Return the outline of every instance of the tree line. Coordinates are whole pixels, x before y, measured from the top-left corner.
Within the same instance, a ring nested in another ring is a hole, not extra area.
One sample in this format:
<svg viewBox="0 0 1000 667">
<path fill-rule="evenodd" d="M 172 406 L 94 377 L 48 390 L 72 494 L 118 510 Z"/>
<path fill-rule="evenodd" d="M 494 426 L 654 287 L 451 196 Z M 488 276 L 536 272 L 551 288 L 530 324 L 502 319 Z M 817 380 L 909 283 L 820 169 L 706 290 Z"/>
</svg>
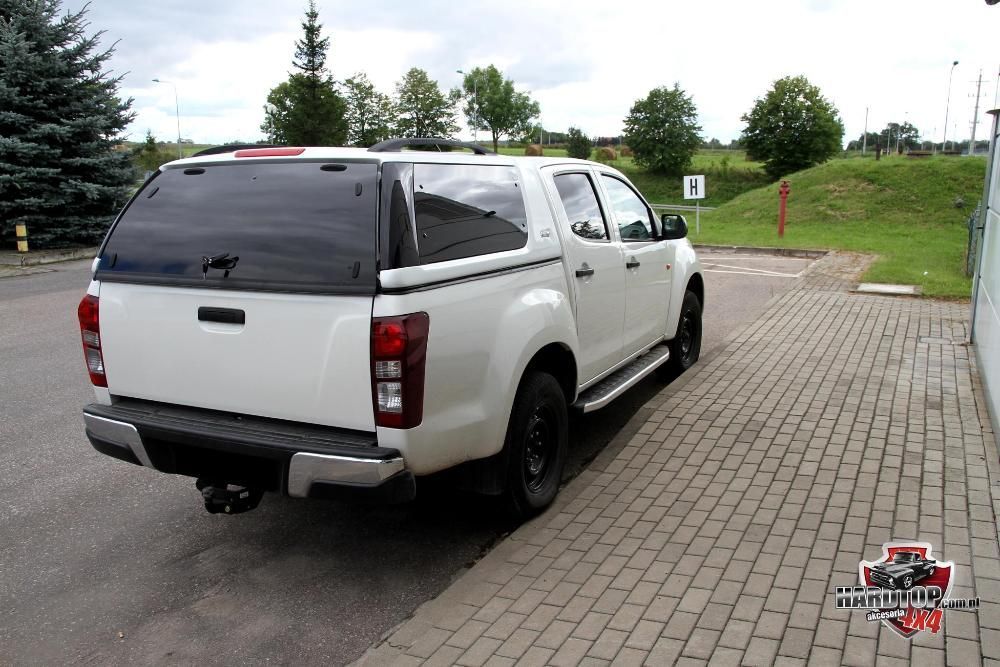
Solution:
<svg viewBox="0 0 1000 667">
<path fill-rule="evenodd" d="M 86 8 L 63 14 L 60 0 L 0 0 L 0 204 L 0 244 L 11 246 L 16 224 L 27 224 L 34 247 L 96 242 L 134 189 L 138 168 L 152 170 L 167 158 L 150 133 L 132 155 L 118 149 L 122 135 L 134 118 L 133 100 L 119 95 L 121 79 L 104 68 L 114 49 L 99 47 L 101 32 L 87 36 Z M 589 137 L 578 127 L 550 133 L 538 124 L 539 105 L 492 64 L 464 72 L 461 84 L 447 92 L 423 70 L 414 66 L 401 77 L 390 94 L 379 90 L 363 72 L 335 82 L 326 64 L 331 40 L 324 36 L 316 7 L 311 1 L 302 24 L 302 36 L 295 44 L 292 73 L 267 94 L 262 128 L 271 142 L 284 144 L 369 146 L 389 137 L 455 136 L 460 113 L 470 128 L 487 133 L 495 150 L 503 137 L 531 143 L 547 137 L 564 145 L 571 156 L 589 159 L 594 144 L 628 148 L 638 166 L 671 177 L 688 171 L 694 153 L 705 144 L 694 99 L 678 85 L 656 87 L 630 107 L 621 137 Z M 837 110 L 803 75 L 780 79 L 741 117 L 746 125 L 738 141 L 752 158 L 763 162 L 772 179 L 821 162 L 840 151 L 844 129 Z M 916 129 L 904 124 L 890 129 L 908 145 Z"/>
<path fill-rule="evenodd" d="M 268 93 L 261 129 L 270 142 L 311 146 L 322 145 L 367 147 L 391 137 L 452 137 L 458 132 L 457 115 L 463 112 L 470 128 L 490 133 L 495 151 L 502 136 L 518 136 L 529 131 L 539 112 L 539 105 L 526 93 L 515 90 L 513 82 L 494 66 L 478 67 L 464 74 L 462 85 L 446 92 L 422 69 L 413 67 L 397 82 L 392 95 L 379 91 L 362 71 L 341 82 L 334 80 L 326 65 L 330 38 L 322 36 L 322 27 L 314 1 L 310 0 L 302 25 L 303 35 L 295 44 L 294 73 Z"/>
<path fill-rule="evenodd" d="M 392 96 L 378 91 L 363 72 L 341 82 L 334 81 L 326 66 L 330 38 L 324 37 L 315 4 L 311 0 L 302 23 L 303 37 L 297 41 L 293 65 L 296 71 L 269 93 L 264 109 L 265 118 L 261 128 L 271 142 L 286 144 L 369 146 L 390 137 L 451 137 L 459 130 L 456 119 L 459 108 L 470 128 L 489 132 L 495 152 L 502 137 L 520 137 L 532 141 L 536 129 L 540 143 L 545 131 L 532 123 L 541 110 L 529 94 L 515 90 L 514 83 L 493 65 L 464 72 L 462 86 L 447 93 L 425 71 L 414 66 L 397 82 Z M 763 162 L 772 179 L 826 160 L 841 150 L 844 128 L 837 109 L 803 76 L 781 78 L 741 119 L 747 124 L 739 141 L 752 157 Z M 673 87 L 658 87 L 633 104 L 624 121 L 623 138 L 638 165 L 665 175 L 679 176 L 689 169 L 693 155 L 704 143 L 694 100 L 675 83 Z M 572 127 L 563 137 L 570 156 L 589 158 L 594 141 Z"/>
</svg>

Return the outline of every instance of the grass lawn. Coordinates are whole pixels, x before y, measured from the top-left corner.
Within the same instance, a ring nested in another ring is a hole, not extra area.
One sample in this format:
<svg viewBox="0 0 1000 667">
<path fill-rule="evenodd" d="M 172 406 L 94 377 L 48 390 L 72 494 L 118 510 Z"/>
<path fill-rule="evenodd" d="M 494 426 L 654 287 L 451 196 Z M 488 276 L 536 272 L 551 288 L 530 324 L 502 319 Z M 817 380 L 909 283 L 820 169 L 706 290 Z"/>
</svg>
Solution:
<svg viewBox="0 0 1000 667">
<path fill-rule="evenodd" d="M 777 238 L 778 188 L 777 183 L 745 193 L 714 211 L 701 214 L 701 235 L 691 237 L 694 243 L 824 249 L 843 249 L 879 255 L 879 259 L 864 276 L 866 281 L 921 285 L 924 295 L 953 298 L 968 298 L 972 284 L 964 274 L 968 219 L 982 193 L 985 165 L 983 158 L 939 157 L 917 160 L 895 156 L 881 160 L 836 160 L 792 175 L 784 239 Z M 956 208 L 956 198 L 964 199 L 965 208 Z"/>
</svg>

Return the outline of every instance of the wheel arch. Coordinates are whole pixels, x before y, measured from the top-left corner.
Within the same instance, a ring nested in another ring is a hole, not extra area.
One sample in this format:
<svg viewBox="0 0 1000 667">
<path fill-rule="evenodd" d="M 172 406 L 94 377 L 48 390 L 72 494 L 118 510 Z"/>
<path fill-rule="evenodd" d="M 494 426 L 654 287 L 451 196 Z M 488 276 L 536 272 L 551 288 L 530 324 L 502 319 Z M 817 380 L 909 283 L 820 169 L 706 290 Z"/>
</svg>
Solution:
<svg viewBox="0 0 1000 667">
<path fill-rule="evenodd" d="M 567 405 L 571 404 L 576 400 L 577 380 L 577 364 L 575 356 L 569 346 L 561 343 L 549 343 L 537 351 L 531 358 L 526 365 L 519 381 L 519 386 L 527 374 L 532 371 L 546 372 L 554 377 L 561 387 L 566 398 Z"/>
<path fill-rule="evenodd" d="M 705 302 L 704 282 L 701 273 L 694 273 L 687 282 L 686 290 L 692 292 L 696 295 L 703 310 L 704 310 Z"/>
</svg>

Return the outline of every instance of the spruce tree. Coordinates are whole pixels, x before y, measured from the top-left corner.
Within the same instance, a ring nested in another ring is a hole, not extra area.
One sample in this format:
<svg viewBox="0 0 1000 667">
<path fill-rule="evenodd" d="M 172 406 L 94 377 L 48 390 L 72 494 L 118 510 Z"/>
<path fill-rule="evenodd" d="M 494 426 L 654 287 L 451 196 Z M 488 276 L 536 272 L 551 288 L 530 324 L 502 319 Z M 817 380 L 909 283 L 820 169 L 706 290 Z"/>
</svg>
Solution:
<svg viewBox="0 0 1000 667">
<path fill-rule="evenodd" d="M 303 38 L 297 41 L 293 64 L 298 71 L 270 91 L 265 108 L 265 118 L 261 128 L 271 142 L 303 146 L 344 145 L 347 138 L 346 105 L 325 65 L 330 38 L 322 36 L 322 29 L 314 2 L 310 0 L 302 25 Z"/>
<path fill-rule="evenodd" d="M 32 249 L 96 243 L 102 237 L 119 208 L 126 202 L 136 176 L 127 152 L 114 150 L 121 134 L 134 117 L 131 99 L 123 100 L 117 95 L 122 76 L 112 76 L 103 69 L 114 48 L 103 49 L 98 45 L 103 32 L 87 35 L 86 7 L 77 13 L 61 13 L 60 0 L 0 0 L 0 247 L 13 249 L 16 224 L 25 224 Z"/>
</svg>

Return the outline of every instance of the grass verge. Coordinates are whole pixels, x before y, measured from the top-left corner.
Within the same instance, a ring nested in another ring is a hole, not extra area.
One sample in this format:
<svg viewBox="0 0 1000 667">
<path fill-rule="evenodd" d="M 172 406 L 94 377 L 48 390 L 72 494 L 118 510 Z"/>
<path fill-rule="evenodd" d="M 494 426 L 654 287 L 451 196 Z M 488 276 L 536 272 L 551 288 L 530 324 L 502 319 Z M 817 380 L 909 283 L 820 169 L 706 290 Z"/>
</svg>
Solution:
<svg viewBox="0 0 1000 667">
<path fill-rule="evenodd" d="M 964 271 L 968 235 L 967 220 L 981 195 L 986 162 L 981 158 L 941 157 L 921 160 L 893 157 L 877 162 L 873 160 L 836 160 L 789 176 L 791 191 L 784 239 L 777 237 L 778 185 L 772 184 L 743 194 L 714 211 L 702 214 L 701 233 L 691 241 L 712 244 L 851 250 L 880 256 L 863 278 L 868 281 L 921 285 L 924 295 L 951 298 L 968 298 L 972 284 Z"/>
</svg>

